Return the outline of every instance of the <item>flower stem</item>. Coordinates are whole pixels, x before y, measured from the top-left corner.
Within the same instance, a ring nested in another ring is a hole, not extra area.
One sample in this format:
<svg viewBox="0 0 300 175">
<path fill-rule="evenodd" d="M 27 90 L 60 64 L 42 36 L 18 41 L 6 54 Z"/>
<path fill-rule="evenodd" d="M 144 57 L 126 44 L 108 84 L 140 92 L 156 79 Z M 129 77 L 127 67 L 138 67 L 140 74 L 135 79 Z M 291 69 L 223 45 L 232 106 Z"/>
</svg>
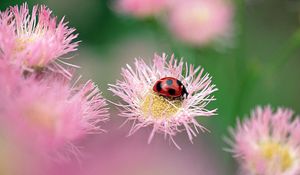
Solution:
<svg viewBox="0 0 300 175">
<path fill-rule="evenodd" d="M 300 29 L 296 31 L 284 45 L 282 49 L 277 53 L 273 56 L 272 60 L 274 60 L 274 64 L 270 67 L 269 72 L 271 74 L 277 71 L 289 61 L 292 57 L 292 56 L 295 52 L 296 51 L 300 51 L 298 50 L 300 47 Z"/>
</svg>

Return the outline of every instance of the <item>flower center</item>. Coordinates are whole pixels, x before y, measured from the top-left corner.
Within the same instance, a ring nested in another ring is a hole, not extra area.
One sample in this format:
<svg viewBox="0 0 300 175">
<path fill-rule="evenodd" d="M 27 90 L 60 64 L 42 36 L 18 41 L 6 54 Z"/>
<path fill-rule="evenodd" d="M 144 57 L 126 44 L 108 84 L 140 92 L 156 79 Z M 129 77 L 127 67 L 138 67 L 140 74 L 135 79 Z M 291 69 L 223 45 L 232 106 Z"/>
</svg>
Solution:
<svg viewBox="0 0 300 175">
<path fill-rule="evenodd" d="M 182 105 L 182 102 L 183 101 L 174 99 L 175 100 L 170 100 L 159 95 L 152 91 L 146 95 L 146 96 L 144 101 L 142 102 L 141 106 L 141 110 L 143 114 L 144 117 L 146 118 L 150 117 L 154 119 L 168 119 L 170 118 L 180 110 Z"/>
<path fill-rule="evenodd" d="M 33 56 L 33 50 L 29 49 L 30 50 L 26 50 L 27 47 L 36 42 L 41 36 L 42 38 L 42 34 L 32 34 L 28 36 L 25 34 L 18 36 L 18 38 L 16 40 L 16 45 L 14 48 L 14 52 L 15 54 L 20 53 L 25 51 L 26 56 L 31 57 L 32 54 Z M 33 68 L 37 68 L 44 67 L 45 63 L 45 59 L 44 59 L 43 55 L 40 55 L 40 59 L 39 57 L 38 60 L 29 60 L 25 59 L 23 63 L 25 65 Z"/>
<path fill-rule="evenodd" d="M 25 50 L 25 49 L 27 45 L 35 42 L 39 36 L 40 35 L 34 34 L 28 36 L 25 34 L 21 34 L 16 40 L 16 47 L 14 49 L 15 52 L 20 52 L 24 50 Z"/>
<path fill-rule="evenodd" d="M 211 18 L 211 13 L 209 9 L 204 7 L 199 8 L 201 9 L 195 7 L 194 10 L 193 8 L 190 14 L 190 17 L 191 21 L 195 22 L 196 20 L 199 23 L 207 23 Z"/>
<path fill-rule="evenodd" d="M 46 130 L 53 131 L 55 126 L 55 122 L 56 114 L 50 107 L 44 104 L 31 104 L 25 111 L 25 115 L 29 120 L 29 122 L 37 126 Z"/>
<path fill-rule="evenodd" d="M 260 145 L 261 147 L 261 151 L 264 158 L 269 162 L 275 162 L 277 163 L 276 166 L 279 166 L 280 170 L 283 172 L 290 168 L 292 166 L 293 162 L 293 157 L 290 149 L 286 146 L 279 143 L 273 142 L 265 142 Z"/>
</svg>

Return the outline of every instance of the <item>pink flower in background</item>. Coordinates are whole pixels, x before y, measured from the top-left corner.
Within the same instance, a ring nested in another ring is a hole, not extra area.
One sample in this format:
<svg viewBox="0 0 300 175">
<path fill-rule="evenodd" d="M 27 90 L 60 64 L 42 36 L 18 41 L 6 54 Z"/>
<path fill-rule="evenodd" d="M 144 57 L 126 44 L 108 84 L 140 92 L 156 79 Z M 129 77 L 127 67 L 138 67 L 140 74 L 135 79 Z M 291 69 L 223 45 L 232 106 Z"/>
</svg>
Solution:
<svg viewBox="0 0 300 175">
<path fill-rule="evenodd" d="M 82 164 L 79 168 L 76 163 L 66 166 L 57 166 L 53 172 L 47 173 L 50 175 L 118 175 L 220 175 L 225 174 L 224 162 L 219 152 L 218 146 L 213 143 L 205 136 L 200 140 L 196 140 L 194 144 L 190 144 L 182 143 L 184 150 L 180 151 L 176 149 L 172 149 L 161 140 L 158 139 L 153 141 L 152 145 L 146 145 L 142 142 L 140 140 L 148 136 L 145 130 L 138 133 L 131 137 L 131 139 L 123 138 L 126 131 L 125 127 L 121 129 L 113 129 L 117 127 L 113 122 L 109 123 L 115 125 L 111 127 L 109 134 L 96 135 L 97 139 L 90 139 L 84 143 L 87 156 L 82 160 Z"/>
<path fill-rule="evenodd" d="M 45 172 L 48 171 L 44 168 L 47 166 L 42 165 L 42 160 L 35 156 L 33 152 L 26 151 L 17 143 L 19 142 L 13 142 L 12 138 L 10 137 L 6 137 L 10 135 L 7 135 L 1 127 L 0 138 L 0 174 L 3 175 L 38 175 L 45 174 Z"/>
<path fill-rule="evenodd" d="M 130 14 L 130 15 L 138 17 L 143 18 L 151 16 L 154 16 L 160 13 L 164 10 L 166 9 L 167 5 L 169 0 L 118 0 L 116 6 L 117 10 L 123 13 Z"/>
<path fill-rule="evenodd" d="M 22 81 L 22 71 L 16 66 L 9 63 L 4 59 L 1 59 L 0 57 L 0 85 L 3 87 L 0 87 L 1 90 L 0 95 L 0 99 L 2 99 L 9 94 L 10 94 L 17 90 L 16 88 L 20 81 Z M 0 106 L 3 101 L 0 100 Z"/>
<path fill-rule="evenodd" d="M 77 50 L 78 42 L 73 42 L 73 40 L 77 38 L 77 34 L 72 33 L 76 30 L 68 27 L 64 19 L 57 23 L 57 18 L 52 16 L 52 11 L 45 6 L 34 6 L 30 15 L 26 2 L 20 7 L 16 6 L 8 8 L 7 10 L 0 13 L 0 51 L 1 57 L 7 59 L 11 62 L 20 66 L 24 69 L 30 71 L 47 67 L 47 68 L 56 72 L 58 71 L 70 76 L 71 76 L 60 63 L 71 65 L 65 62 L 61 59 L 69 59 L 61 57 L 71 52 Z"/>
<path fill-rule="evenodd" d="M 238 122 L 237 129 L 232 132 L 234 139 L 232 146 L 232 151 L 242 168 L 241 174 L 246 175 L 296 175 L 300 174 L 300 133 L 299 135 L 300 127 L 299 117 L 293 121 L 293 111 L 279 107 L 276 112 L 272 112 L 272 108 L 268 107 L 263 108 L 257 107 L 253 112 L 250 119 L 245 119 L 242 123 Z"/>
<path fill-rule="evenodd" d="M 196 118 L 197 116 L 208 117 L 214 115 L 217 109 L 210 110 L 206 109 L 207 104 L 215 99 L 211 94 L 217 90 L 214 85 L 211 84 L 211 77 L 207 74 L 199 67 L 194 68 L 194 65 L 189 65 L 181 60 L 177 61 L 173 55 L 169 61 L 164 53 L 162 56 L 155 55 L 153 61 L 153 65 L 148 65 L 141 59 L 137 59 L 135 63 L 135 69 L 128 65 L 122 69 L 122 75 L 123 79 L 116 82 L 116 85 L 110 85 L 109 90 L 122 99 L 125 103 L 115 104 L 121 107 L 120 115 L 127 118 L 127 121 L 133 121 L 133 126 L 130 132 L 130 135 L 136 131 L 143 127 L 152 126 L 153 129 L 148 141 L 149 143 L 156 132 L 161 132 L 170 137 L 171 140 L 175 143 L 172 137 L 183 130 L 187 130 L 186 131 L 190 140 L 198 133 L 198 128 L 204 130 L 205 128 L 197 122 Z M 185 99 L 176 99 L 172 100 L 159 95 L 152 89 L 155 83 L 160 79 L 166 77 L 173 77 L 181 81 L 189 94 Z"/>
<path fill-rule="evenodd" d="M 105 101 L 100 94 L 98 88 L 90 80 L 85 84 L 78 87 L 69 87 L 68 82 L 54 79 L 37 81 L 33 79 L 27 79 L 22 81 L 15 87 L 16 91 L 7 95 L 4 99 L 6 104 L 0 108 L 0 118 L 2 127 L 14 138 L 19 142 L 28 146 L 38 153 L 47 155 L 53 158 L 64 158 L 62 157 L 54 157 L 61 154 L 60 150 L 68 149 L 71 153 L 75 147 L 70 147 L 71 143 L 76 140 L 89 133 L 101 132 L 99 122 L 107 120 L 108 114 Z M 3 83 L 0 89 L 2 92 Z M 67 153 L 68 152 L 62 152 L 62 154 Z"/>
<path fill-rule="evenodd" d="M 192 44 L 192 45 L 201 46 L 209 44 L 218 40 L 221 40 L 230 37 L 232 28 L 233 8 L 230 3 L 225 0 L 178 0 L 171 6 L 169 14 L 169 26 L 171 31 L 176 37 L 184 42 Z"/>
</svg>

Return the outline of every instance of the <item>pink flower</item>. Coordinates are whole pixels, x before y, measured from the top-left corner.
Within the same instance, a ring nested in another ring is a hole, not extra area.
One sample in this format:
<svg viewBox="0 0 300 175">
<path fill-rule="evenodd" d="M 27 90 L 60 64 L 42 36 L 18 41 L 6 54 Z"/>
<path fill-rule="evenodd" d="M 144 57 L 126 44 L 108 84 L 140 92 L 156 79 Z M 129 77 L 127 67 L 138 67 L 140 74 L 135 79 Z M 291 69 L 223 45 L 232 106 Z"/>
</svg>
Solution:
<svg viewBox="0 0 300 175">
<path fill-rule="evenodd" d="M 214 115 L 216 109 L 212 110 L 206 109 L 207 104 L 215 99 L 211 94 L 217 90 L 214 85 L 211 84 L 211 77 L 207 74 L 199 67 L 193 68 L 195 66 L 176 60 L 173 55 L 169 61 L 164 53 L 162 56 L 155 55 L 153 61 L 153 65 L 148 65 L 141 59 L 137 59 L 135 63 L 135 69 L 128 65 L 122 69 L 122 74 L 123 80 L 118 80 L 115 85 L 110 85 L 109 90 L 122 99 L 125 103 L 115 104 L 122 108 L 120 115 L 127 118 L 127 121 L 133 121 L 133 126 L 129 134 L 131 135 L 140 128 L 152 125 L 153 129 L 149 138 L 148 142 L 150 142 L 156 132 L 162 132 L 172 140 L 177 147 L 173 139 L 176 134 L 185 129 L 190 140 L 198 133 L 198 128 L 204 130 L 205 128 L 197 122 L 196 117 L 199 116 L 204 116 L 208 117 Z M 159 95 L 158 93 L 154 92 L 152 88 L 157 81 L 165 77 L 173 77 L 181 81 L 189 94 L 186 98 L 176 99 L 169 99 Z"/>
<path fill-rule="evenodd" d="M 59 63 L 69 64 L 64 62 L 62 57 L 71 52 L 77 50 L 78 42 L 73 42 L 73 40 L 77 38 L 77 34 L 73 34 L 75 29 L 67 27 L 67 22 L 64 22 L 64 18 L 57 24 L 57 18 L 52 16 L 52 11 L 45 6 L 34 6 L 31 14 L 29 14 L 29 10 L 27 4 L 25 3 L 19 8 L 18 6 L 10 7 L 5 11 L 0 13 L 0 53 L 1 57 L 8 59 L 13 63 L 19 65 L 26 70 L 38 70 L 46 67 L 51 70 L 61 72 L 69 76 L 71 75 Z"/>
<path fill-rule="evenodd" d="M 257 107 L 252 113 L 251 118 L 245 119 L 242 123 L 238 122 L 236 130 L 232 131 L 233 138 L 232 151 L 240 164 L 242 170 L 241 174 L 246 175 L 296 175 L 300 174 L 300 142 L 299 137 L 300 125 L 299 118 L 293 121 L 293 111 L 279 107 L 275 113 L 270 107 L 260 108 L 262 107 Z"/>
<path fill-rule="evenodd" d="M 229 38 L 231 34 L 233 13 L 233 9 L 230 3 L 224 0 L 179 0 L 170 7 L 169 21 L 169 25 L 172 32 L 176 37 L 184 42 L 189 43 L 196 46 L 201 46 L 205 45 L 210 44 L 219 40 L 225 39 Z"/>
<path fill-rule="evenodd" d="M 97 138 L 84 143 L 84 146 L 88 152 L 86 154 L 90 155 L 83 158 L 81 166 L 79 168 L 77 162 L 73 162 L 73 165 L 66 166 L 54 167 L 54 171 L 42 175 L 229 175 L 225 170 L 223 163 L 222 155 L 215 151 L 219 145 L 212 145 L 213 143 L 208 139 L 204 138 L 200 140 L 195 140 L 194 145 L 188 145 L 180 141 L 185 149 L 182 151 L 172 149 L 161 140 L 153 140 L 153 145 L 146 145 L 140 141 L 146 137 L 147 137 L 147 132 L 143 131 L 140 132 L 129 139 L 122 137 L 126 133 L 125 128 L 114 130 L 112 129 L 109 134 L 102 135 L 98 135 Z M 118 126 L 111 126 L 114 128 Z"/>
<path fill-rule="evenodd" d="M 166 9 L 167 5 L 169 0 L 118 0 L 117 2 L 116 9 L 121 12 L 128 14 L 129 14 L 136 17 L 143 18 L 151 16 L 154 16 Z"/>
<path fill-rule="evenodd" d="M 99 122 L 107 120 L 108 114 L 105 101 L 100 94 L 98 88 L 90 80 L 85 84 L 78 87 L 69 87 L 68 81 L 56 80 L 54 79 L 37 81 L 34 79 L 25 79 L 17 84 L 13 93 L 8 94 L 1 100 L 5 100 L 5 105 L 1 106 L 0 111 L 0 118 L 2 127 L 14 138 L 19 142 L 39 153 L 44 154 L 53 158 L 59 158 L 55 156 L 66 153 L 60 150 L 69 149 L 68 151 L 74 151 L 74 146 L 70 146 L 72 142 L 87 134 L 101 131 Z M 3 83 L 0 89 L 2 91 Z"/>
<path fill-rule="evenodd" d="M 22 71 L 17 67 L 16 66 L 9 63 L 4 59 L 1 59 L 0 57 L 0 83 L 1 87 L 0 88 L 1 90 L 0 95 L 0 99 L 4 99 L 3 98 L 9 94 L 13 93 L 16 89 L 18 83 L 23 80 L 22 75 Z M 1 105 L 1 100 L 0 101 L 0 107 Z M 3 100 L 2 101 L 3 103 Z"/>
</svg>

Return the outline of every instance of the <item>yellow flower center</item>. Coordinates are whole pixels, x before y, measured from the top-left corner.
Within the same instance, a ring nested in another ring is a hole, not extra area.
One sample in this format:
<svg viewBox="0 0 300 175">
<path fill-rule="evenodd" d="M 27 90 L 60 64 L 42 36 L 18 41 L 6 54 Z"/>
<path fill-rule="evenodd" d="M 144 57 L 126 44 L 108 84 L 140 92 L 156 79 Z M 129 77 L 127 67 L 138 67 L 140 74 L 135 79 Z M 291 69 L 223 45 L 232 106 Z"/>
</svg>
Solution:
<svg viewBox="0 0 300 175">
<path fill-rule="evenodd" d="M 193 22 L 197 21 L 199 23 L 208 23 L 206 22 L 210 21 L 211 17 L 211 13 L 210 9 L 203 7 L 199 8 L 199 7 L 196 8 L 195 6 L 195 8 L 191 10 L 190 14 L 190 18 L 191 22 Z"/>
<path fill-rule="evenodd" d="M 145 98 L 141 105 L 141 110 L 145 118 L 151 117 L 153 119 L 168 119 L 175 115 L 181 108 L 182 104 L 182 101 L 180 100 L 175 99 L 173 100 L 168 99 L 161 96 L 152 91 L 148 93 Z"/>
<path fill-rule="evenodd" d="M 15 52 L 20 52 L 24 50 L 28 44 L 33 43 L 37 40 L 37 38 L 41 37 L 40 35 L 36 34 L 32 34 L 27 36 L 27 34 L 19 34 L 21 35 L 17 37 L 16 42 L 16 47 L 14 49 Z"/>
<path fill-rule="evenodd" d="M 293 162 L 293 157 L 290 149 L 285 145 L 283 145 L 279 143 L 274 142 L 270 141 L 272 142 L 266 142 L 261 144 L 260 146 L 263 157 L 269 162 L 273 162 L 276 161 L 277 165 L 275 166 L 279 166 L 280 170 L 283 172 L 290 168 L 292 166 Z"/>
<path fill-rule="evenodd" d="M 25 111 L 25 116 L 29 119 L 30 123 L 34 124 L 34 125 L 49 131 L 53 131 L 55 127 L 56 120 L 55 120 L 57 115 L 55 111 L 45 104 L 31 104 L 33 105 L 29 105 L 29 106 Z"/>
<path fill-rule="evenodd" d="M 43 36 L 40 34 L 33 34 L 29 36 L 19 36 L 16 40 L 16 46 L 14 48 L 14 53 L 19 53 L 25 50 L 27 46 L 28 45 L 37 41 L 38 39 L 39 38 Z M 24 60 L 24 65 L 34 68 L 40 68 L 44 67 L 45 63 L 45 60 L 41 54 L 41 58 L 32 65 L 29 65 L 33 63 L 28 63 L 28 61 L 26 60 Z M 28 56 L 30 56 L 34 53 L 29 52 L 25 54 Z"/>
</svg>

